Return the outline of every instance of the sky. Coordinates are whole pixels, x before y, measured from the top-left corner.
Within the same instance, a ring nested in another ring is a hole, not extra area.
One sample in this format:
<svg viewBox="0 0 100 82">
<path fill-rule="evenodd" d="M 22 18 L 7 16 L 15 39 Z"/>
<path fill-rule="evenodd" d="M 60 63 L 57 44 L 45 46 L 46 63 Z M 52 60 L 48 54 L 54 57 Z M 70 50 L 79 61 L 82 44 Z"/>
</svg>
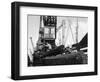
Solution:
<svg viewBox="0 0 100 82">
<path fill-rule="evenodd" d="M 76 34 L 75 36 L 76 31 L 77 21 L 78 19 L 78 29 L 79 27 L 78 32 L 78 42 L 81 40 L 88 31 L 88 18 L 86 17 L 75 17 L 71 16 L 73 17 L 67 17 L 69 16 L 64 17 L 58 16 L 57 19 L 57 27 L 55 28 L 57 28 L 61 25 L 63 20 L 65 21 L 64 27 L 65 27 L 64 31 L 66 32 L 63 32 L 65 36 L 66 37 L 67 37 L 64 41 L 66 42 L 64 42 L 66 47 L 67 46 L 68 46 L 75 43 L 76 42 L 75 39 Z M 39 34 L 40 22 L 40 16 L 32 15 L 28 15 L 27 19 L 28 17 L 28 28 L 27 26 L 28 31 L 28 35 L 27 40 L 28 38 L 28 53 L 30 53 L 30 49 L 33 53 L 33 51 L 32 48 L 33 50 L 31 42 L 30 37 L 32 37 L 32 42 L 33 40 L 34 47 L 36 47 L 36 43 L 38 39 Z M 60 46 L 58 45 L 60 45 L 59 43 L 59 39 L 60 37 L 62 42 L 62 28 L 57 32 L 56 45 Z M 73 34 L 72 36 L 71 30 L 72 29 Z M 71 29 L 67 27 L 69 27 L 69 26 L 70 24 Z M 74 36 L 74 40 L 73 38 Z"/>
</svg>

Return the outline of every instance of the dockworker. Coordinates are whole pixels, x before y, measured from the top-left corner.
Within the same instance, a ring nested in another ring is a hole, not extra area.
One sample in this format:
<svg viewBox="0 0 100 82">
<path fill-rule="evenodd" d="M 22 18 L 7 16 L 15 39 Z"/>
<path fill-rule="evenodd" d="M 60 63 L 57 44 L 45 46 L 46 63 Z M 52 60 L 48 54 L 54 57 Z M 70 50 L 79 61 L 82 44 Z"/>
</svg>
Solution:
<svg viewBox="0 0 100 82">
<path fill-rule="evenodd" d="M 47 49 L 47 51 L 51 50 L 52 48 L 51 44 L 49 44 L 48 41 L 45 45 L 45 46 Z"/>
</svg>

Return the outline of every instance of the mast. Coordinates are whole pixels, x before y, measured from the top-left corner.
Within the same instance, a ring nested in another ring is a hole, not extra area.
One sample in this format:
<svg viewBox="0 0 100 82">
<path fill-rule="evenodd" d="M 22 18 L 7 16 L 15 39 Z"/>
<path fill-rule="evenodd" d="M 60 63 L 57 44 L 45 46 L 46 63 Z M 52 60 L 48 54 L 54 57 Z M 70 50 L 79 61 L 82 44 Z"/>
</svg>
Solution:
<svg viewBox="0 0 100 82">
<path fill-rule="evenodd" d="M 77 50 L 80 51 L 80 46 L 78 42 L 78 30 L 79 28 L 78 23 L 78 19 L 77 17 L 77 21 L 76 32 L 76 38 Z"/>
<path fill-rule="evenodd" d="M 77 21 L 76 32 L 76 43 L 78 43 L 78 27 L 79 29 L 78 24 L 78 19 L 77 17 Z"/>
<path fill-rule="evenodd" d="M 65 44 L 64 42 L 65 34 L 64 36 L 65 32 L 65 20 L 62 20 L 62 44 L 64 45 Z"/>
</svg>

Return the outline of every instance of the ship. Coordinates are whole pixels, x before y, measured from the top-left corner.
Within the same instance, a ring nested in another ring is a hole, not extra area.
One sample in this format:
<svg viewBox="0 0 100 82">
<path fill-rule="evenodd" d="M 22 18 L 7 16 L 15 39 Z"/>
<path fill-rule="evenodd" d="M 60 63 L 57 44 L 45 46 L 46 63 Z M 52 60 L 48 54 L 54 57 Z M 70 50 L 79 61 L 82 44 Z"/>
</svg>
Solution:
<svg viewBox="0 0 100 82">
<path fill-rule="evenodd" d="M 57 27 L 57 16 L 40 16 L 40 22 L 39 35 L 36 48 L 34 48 L 33 41 L 32 42 L 32 37 L 30 37 L 31 43 L 33 47 L 34 53 L 32 53 L 33 61 L 33 62 L 30 62 L 30 61 L 29 56 L 28 58 L 29 66 L 45 66 L 66 65 L 72 65 L 81 64 L 85 64 L 89 63 L 86 61 L 88 61 L 87 52 L 88 43 L 87 42 L 88 33 L 86 33 L 86 34 L 79 42 L 78 39 L 78 17 L 76 23 L 77 23 L 75 35 L 75 43 L 70 45 L 71 46 L 65 46 L 66 41 L 67 37 L 67 36 L 64 35 L 65 31 L 64 33 L 66 27 L 65 24 L 65 20 L 62 20 L 62 21 L 61 25 Z M 72 38 L 74 37 L 72 31 L 72 29 L 70 23 L 70 19 L 69 21 L 68 30 L 69 28 L 72 34 Z M 59 38 L 59 34 L 60 33 L 63 33 L 61 34 L 61 38 Z M 59 42 L 57 43 L 56 41 L 58 40 Z"/>
</svg>

